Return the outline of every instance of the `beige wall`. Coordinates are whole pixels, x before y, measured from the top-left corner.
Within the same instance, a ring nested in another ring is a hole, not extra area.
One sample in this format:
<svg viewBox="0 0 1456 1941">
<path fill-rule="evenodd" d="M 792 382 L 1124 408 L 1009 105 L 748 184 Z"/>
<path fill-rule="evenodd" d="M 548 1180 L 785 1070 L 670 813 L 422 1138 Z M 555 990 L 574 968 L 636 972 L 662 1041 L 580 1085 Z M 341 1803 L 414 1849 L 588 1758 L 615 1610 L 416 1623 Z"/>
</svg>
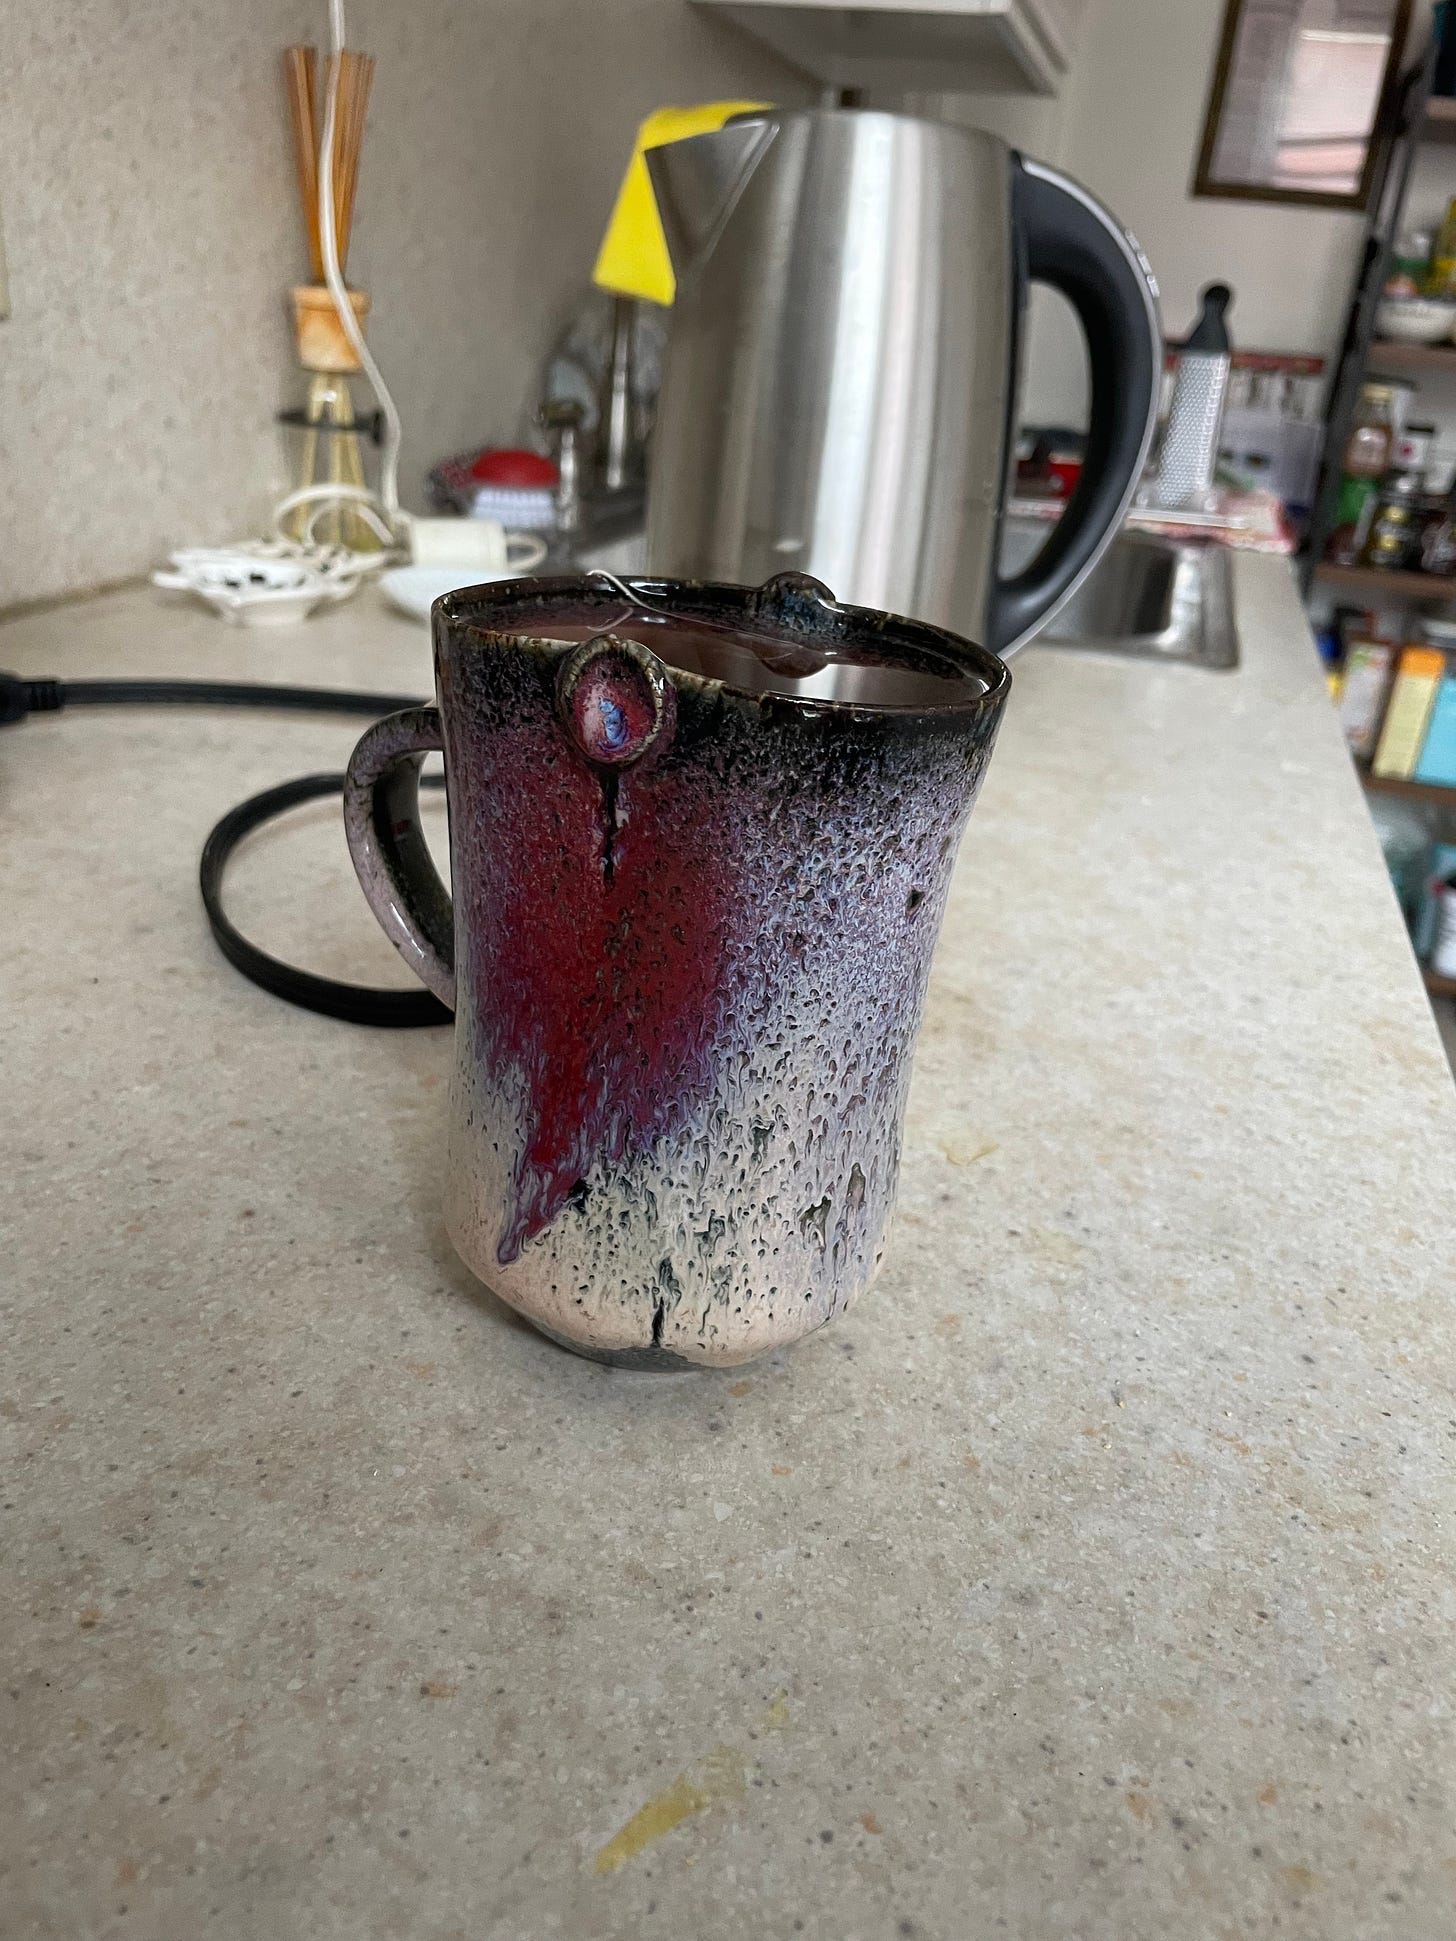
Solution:
<svg viewBox="0 0 1456 1941">
<path fill-rule="evenodd" d="M 1159 276 L 1166 329 L 1176 338 L 1194 316 L 1198 289 L 1209 280 L 1226 280 L 1237 293 L 1230 321 L 1237 342 L 1250 347 L 1331 354 L 1338 347 L 1363 228 L 1361 214 L 1195 198 L 1189 193 L 1225 0 L 1089 0 L 1067 84 L 1055 104 L 968 98 L 945 104 L 952 117 L 990 127 L 1073 173 L 1101 196 L 1137 236 Z M 1024 409 L 1044 421 L 1079 422 L 1084 406 L 1081 352 L 1069 320 L 1052 303 L 1042 302 L 1032 340 Z"/>
<path fill-rule="evenodd" d="M 284 301 L 305 268 L 278 62 L 289 41 L 326 38 L 325 0 L 8 0 L 0 81 L 0 210 L 9 262 L 13 316 L 0 324 L 0 606 L 141 571 L 176 544 L 216 541 L 256 528 L 284 479 L 276 410 L 300 399 Z M 402 484 L 407 504 L 432 459 L 477 439 L 514 435 L 540 358 L 585 283 L 636 122 L 655 104 L 748 92 L 803 99 L 807 83 L 678 0 L 352 0 L 348 40 L 378 57 L 349 274 L 374 295 L 373 341 L 406 421 Z"/>
</svg>

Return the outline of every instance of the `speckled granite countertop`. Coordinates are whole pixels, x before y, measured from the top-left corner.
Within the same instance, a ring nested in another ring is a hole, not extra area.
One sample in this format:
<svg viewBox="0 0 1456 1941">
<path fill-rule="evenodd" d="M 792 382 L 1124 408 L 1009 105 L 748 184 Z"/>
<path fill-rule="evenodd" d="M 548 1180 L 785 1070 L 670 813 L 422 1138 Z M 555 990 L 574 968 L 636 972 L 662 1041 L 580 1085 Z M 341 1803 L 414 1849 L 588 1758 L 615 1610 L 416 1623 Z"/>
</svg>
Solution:
<svg viewBox="0 0 1456 1941">
<path fill-rule="evenodd" d="M 3 991 L 3 1733 L 0 1933 L 199 1941 L 812 1937 L 1445 1941 L 1456 1905 L 1453 1188 L 1456 1099 L 1283 561 L 1238 562 L 1245 666 L 1233 677 L 1033 651 L 1019 658 L 1011 710 L 953 887 L 912 1095 L 900 1219 L 883 1279 L 854 1315 L 775 1361 L 716 1377 L 610 1373 L 549 1346 L 472 1286 L 442 1237 L 438 1206 L 447 1035 L 370 1033 L 292 1012 L 241 982 L 213 952 L 195 895 L 196 852 L 212 819 L 249 790 L 344 758 L 352 727 L 242 716 L 94 715 L 39 721 L 0 737 L 0 987 Z M 368 603 L 279 635 L 242 633 L 135 591 L 0 628 L 0 664 L 31 672 L 241 672 L 424 691 L 425 633 Z M 333 971 L 404 976 L 357 895 L 333 812 L 319 807 L 238 859 L 234 903 L 262 937 Z"/>
</svg>

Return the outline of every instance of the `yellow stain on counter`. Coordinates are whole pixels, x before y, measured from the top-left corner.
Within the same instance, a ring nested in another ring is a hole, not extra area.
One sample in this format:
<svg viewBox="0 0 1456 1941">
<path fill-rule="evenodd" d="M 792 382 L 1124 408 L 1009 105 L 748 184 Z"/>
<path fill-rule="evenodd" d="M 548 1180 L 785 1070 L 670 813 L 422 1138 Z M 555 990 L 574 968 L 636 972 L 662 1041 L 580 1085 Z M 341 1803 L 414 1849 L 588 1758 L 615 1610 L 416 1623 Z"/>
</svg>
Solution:
<svg viewBox="0 0 1456 1941">
<path fill-rule="evenodd" d="M 700 1814 L 718 1804 L 735 1802 L 743 1797 L 747 1782 L 744 1754 L 730 1746 L 720 1744 L 701 1762 L 677 1776 L 630 1818 L 596 1853 L 592 1869 L 598 1874 L 613 1873 L 683 1821 Z"/>
<path fill-rule="evenodd" d="M 746 1795 L 749 1763 L 745 1754 L 734 1746 L 719 1744 L 700 1761 L 679 1774 L 632 1815 L 594 1855 L 593 1871 L 600 1876 L 613 1873 L 684 1821 L 718 1806 L 736 1803 Z M 774 1732 L 784 1729 L 789 1717 L 785 1695 L 775 1697 L 758 1723 L 759 1731 Z"/>
<path fill-rule="evenodd" d="M 776 1732 L 782 1730 L 789 1723 L 789 1712 L 785 1694 L 781 1693 L 770 1704 L 759 1722 L 759 1730 L 763 1732 Z"/>
<path fill-rule="evenodd" d="M 970 1143 L 950 1137 L 942 1137 L 937 1140 L 941 1152 L 949 1162 L 959 1167 L 967 1167 L 999 1151 L 999 1142 L 983 1142 L 973 1147 Z"/>
</svg>

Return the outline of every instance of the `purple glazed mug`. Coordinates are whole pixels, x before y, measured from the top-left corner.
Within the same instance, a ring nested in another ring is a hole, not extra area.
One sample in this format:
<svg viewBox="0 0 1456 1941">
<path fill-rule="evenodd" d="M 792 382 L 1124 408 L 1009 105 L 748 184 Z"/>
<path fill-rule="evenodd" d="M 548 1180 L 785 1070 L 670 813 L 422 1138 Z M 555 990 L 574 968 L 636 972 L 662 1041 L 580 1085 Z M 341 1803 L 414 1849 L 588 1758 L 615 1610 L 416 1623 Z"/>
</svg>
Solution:
<svg viewBox="0 0 1456 1941">
<path fill-rule="evenodd" d="M 1009 693 L 1010 673 L 989 651 L 930 626 L 839 605 L 819 582 L 787 574 L 758 589 L 594 576 L 462 589 L 434 605 L 438 706 L 390 716 L 365 733 L 350 761 L 344 808 L 348 841 L 367 899 L 407 962 L 456 1015 L 445 1195 L 447 1230 L 471 1271 L 551 1338 L 589 1357 L 640 1368 L 743 1363 L 822 1326 L 869 1285 L 885 1248 L 915 1036 L 952 864 Z M 434 872 L 418 819 L 418 774 L 425 752 L 445 752 L 454 905 Z"/>
</svg>

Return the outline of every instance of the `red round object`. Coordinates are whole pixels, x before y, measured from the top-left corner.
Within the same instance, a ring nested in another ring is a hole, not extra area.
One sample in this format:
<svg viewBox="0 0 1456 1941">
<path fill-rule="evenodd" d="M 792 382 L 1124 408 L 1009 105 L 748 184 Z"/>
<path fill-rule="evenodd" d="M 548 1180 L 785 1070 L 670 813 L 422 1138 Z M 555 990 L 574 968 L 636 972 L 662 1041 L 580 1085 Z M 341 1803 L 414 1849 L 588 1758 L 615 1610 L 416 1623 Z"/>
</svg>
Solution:
<svg viewBox="0 0 1456 1941">
<path fill-rule="evenodd" d="M 1049 475 L 1056 481 L 1056 497 L 1069 498 L 1079 479 L 1082 467 L 1080 458 L 1064 458 L 1053 455 L 1048 464 Z"/>
<path fill-rule="evenodd" d="M 481 483 L 514 488 L 551 488 L 556 484 L 558 475 L 557 467 L 553 461 L 531 450 L 520 448 L 499 448 L 482 451 L 474 460 L 470 469 L 472 478 Z"/>
</svg>

